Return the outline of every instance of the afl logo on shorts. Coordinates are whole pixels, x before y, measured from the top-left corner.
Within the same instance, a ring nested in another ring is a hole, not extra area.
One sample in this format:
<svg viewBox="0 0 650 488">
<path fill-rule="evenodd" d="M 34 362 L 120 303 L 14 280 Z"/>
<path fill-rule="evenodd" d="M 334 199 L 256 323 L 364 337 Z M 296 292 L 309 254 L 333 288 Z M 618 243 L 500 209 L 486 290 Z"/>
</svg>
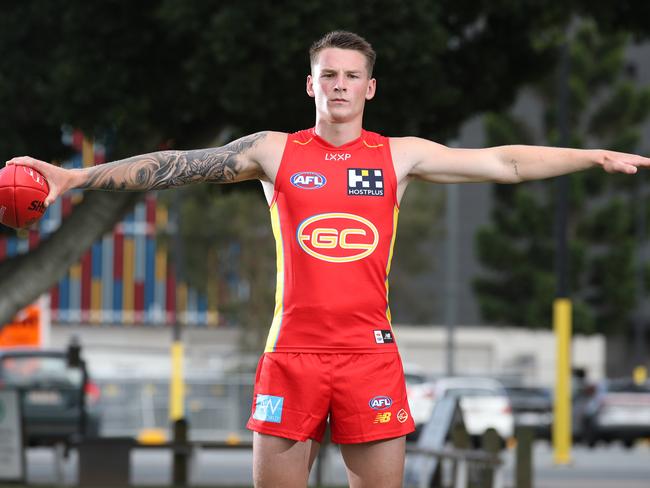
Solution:
<svg viewBox="0 0 650 488">
<path fill-rule="evenodd" d="M 292 184 L 298 188 L 303 189 L 311 190 L 320 188 L 324 186 L 327 181 L 324 175 L 316 172 L 300 172 L 292 175 L 290 180 Z"/>
<path fill-rule="evenodd" d="M 370 255 L 377 247 L 379 240 L 379 234 L 374 224 L 365 218 L 353 214 L 343 213 L 328 213 L 315 215 L 304 220 L 297 229 L 297 239 L 300 246 L 306 253 L 320 260 L 335 263 L 345 263 L 360 260 Z"/>
<path fill-rule="evenodd" d="M 377 410 L 385 410 L 391 407 L 393 403 L 390 397 L 383 395 L 373 397 L 369 402 L 369 405 L 372 409 Z"/>
</svg>

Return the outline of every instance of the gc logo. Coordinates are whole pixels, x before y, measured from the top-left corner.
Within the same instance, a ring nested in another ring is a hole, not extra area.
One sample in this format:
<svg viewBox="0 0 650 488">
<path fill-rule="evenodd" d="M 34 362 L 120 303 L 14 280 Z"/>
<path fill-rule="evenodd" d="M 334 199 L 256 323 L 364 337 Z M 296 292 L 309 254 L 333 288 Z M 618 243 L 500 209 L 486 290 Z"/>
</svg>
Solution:
<svg viewBox="0 0 650 488">
<path fill-rule="evenodd" d="M 379 234 L 373 223 L 364 218 L 350 213 L 327 213 L 312 216 L 303 221 L 297 229 L 297 239 L 300 246 L 307 254 L 324 261 L 335 263 L 345 263 L 360 260 L 370 255 L 376 249 L 379 239 Z"/>
</svg>

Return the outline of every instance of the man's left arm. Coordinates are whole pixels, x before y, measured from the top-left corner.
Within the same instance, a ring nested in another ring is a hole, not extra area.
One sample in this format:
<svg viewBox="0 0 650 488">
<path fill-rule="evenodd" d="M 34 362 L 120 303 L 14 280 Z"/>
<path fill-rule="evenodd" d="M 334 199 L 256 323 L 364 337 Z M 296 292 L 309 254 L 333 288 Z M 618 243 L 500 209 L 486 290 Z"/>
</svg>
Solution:
<svg viewBox="0 0 650 488">
<path fill-rule="evenodd" d="M 529 180 L 542 179 L 583 170 L 594 167 L 601 167 L 609 173 L 635 174 L 638 167 L 650 167 L 650 158 L 637 155 L 599 149 L 586 150 L 540 146 L 513 145 L 501 146 L 479 149 L 466 149 L 452 148 L 423 139 L 410 137 L 392 139 L 391 144 L 395 160 L 402 169 L 402 176 L 440 183 L 456 183 L 490 181 L 500 183 L 516 183 Z"/>
</svg>

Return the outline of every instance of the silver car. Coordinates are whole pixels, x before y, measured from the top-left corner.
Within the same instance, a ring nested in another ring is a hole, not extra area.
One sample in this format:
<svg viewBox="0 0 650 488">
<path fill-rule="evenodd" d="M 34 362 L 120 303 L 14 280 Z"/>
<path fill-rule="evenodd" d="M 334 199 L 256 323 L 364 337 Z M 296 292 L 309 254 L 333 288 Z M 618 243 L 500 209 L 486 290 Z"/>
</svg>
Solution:
<svg viewBox="0 0 650 488">
<path fill-rule="evenodd" d="M 609 379 L 600 382 L 592 389 L 578 420 L 581 424 L 582 438 L 588 446 L 593 447 L 600 441 L 607 442 L 621 440 L 626 447 L 632 447 L 637 439 L 650 437 L 650 381 L 637 384 L 631 379 Z"/>
<path fill-rule="evenodd" d="M 438 380 L 435 384 L 435 398 L 439 399 L 446 395 L 458 396 L 464 423 L 469 434 L 476 440 L 490 428 L 494 428 L 504 442 L 512 438 L 514 431 L 514 419 L 509 398 L 502 384 L 495 379 L 480 377 L 451 377 Z"/>
</svg>

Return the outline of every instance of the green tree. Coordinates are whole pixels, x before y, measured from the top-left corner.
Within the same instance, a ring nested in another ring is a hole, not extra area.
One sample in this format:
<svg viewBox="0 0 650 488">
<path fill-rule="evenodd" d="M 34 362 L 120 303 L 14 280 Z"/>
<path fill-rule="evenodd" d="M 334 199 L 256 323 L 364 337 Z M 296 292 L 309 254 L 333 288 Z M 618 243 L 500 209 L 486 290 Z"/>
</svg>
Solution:
<svg viewBox="0 0 650 488">
<path fill-rule="evenodd" d="M 635 249 L 634 218 L 636 210 L 629 198 L 630 190 L 641 181 L 642 175 L 633 178 L 610 175 L 596 169 L 570 176 L 570 278 L 575 313 L 574 326 L 577 332 L 610 332 L 627 327 L 635 303 L 634 282 Z M 511 186 L 500 186 L 495 189 L 496 203 L 492 223 L 480 231 L 477 237 L 478 255 L 490 274 L 477 279 L 475 283 L 483 316 L 490 321 L 533 327 L 548 327 L 551 323 L 551 306 L 556 290 L 554 267 L 554 181 L 547 181 Z M 575 147 L 602 146 L 621 151 L 634 152 L 640 150 L 640 126 L 650 114 L 650 90 L 636 87 L 627 74 L 624 56 L 627 36 L 602 34 L 593 22 L 584 22 L 571 45 L 570 54 L 571 75 L 569 79 L 571 116 L 571 145 Z M 489 144 L 496 145 L 516 142 L 558 144 L 556 123 L 557 81 L 551 77 L 536 86 L 536 92 L 547 109 L 543 115 L 544 137 L 539 141 L 525 122 L 512 115 L 490 114 L 485 121 Z"/>
</svg>

